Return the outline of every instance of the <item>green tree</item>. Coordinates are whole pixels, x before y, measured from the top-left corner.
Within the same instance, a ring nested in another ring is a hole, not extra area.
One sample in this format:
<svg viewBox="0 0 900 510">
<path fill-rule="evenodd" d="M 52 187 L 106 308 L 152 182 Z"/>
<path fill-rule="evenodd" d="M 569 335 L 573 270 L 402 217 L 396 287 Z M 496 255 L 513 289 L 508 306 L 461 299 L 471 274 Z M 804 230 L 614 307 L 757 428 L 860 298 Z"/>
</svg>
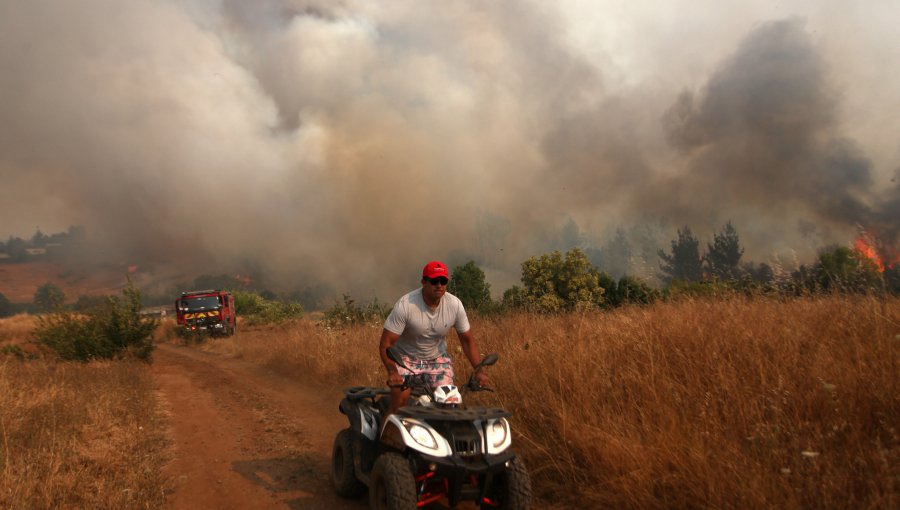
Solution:
<svg viewBox="0 0 900 510">
<path fill-rule="evenodd" d="M 5 249 L 10 258 L 10 262 L 21 262 L 27 259 L 28 255 L 26 250 L 28 246 L 26 241 L 18 237 L 14 237 L 10 236 L 6 243 Z"/>
<path fill-rule="evenodd" d="M 48 237 L 44 234 L 38 229 L 32 237 L 31 240 L 31 246 L 41 248 L 45 247 L 48 241 Z"/>
<path fill-rule="evenodd" d="M 680 280 L 686 282 L 693 282 L 700 281 L 703 276 L 703 260 L 699 253 L 699 242 L 688 226 L 677 231 L 679 237 L 671 242 L 671 255 L 661 250 L 657 253 L 661 260 L 660 267 L 662 271 L 660 278 L 669 285 L 673 280 Z"/>
<path fill-rule="evenodd" d="M 65 299 L 64 292 L 56 285 L 51 282 L 47 282 L 40 286 L 36 291 L 33 298 L 33 302 L 38 310 L 44 312 L 48 312 L 56 310 L 62 307 Z"/>
<path fill-rule="evenodd" d="M 598 306 L 604 303 L 604 290 L 599 284 L 600 273 L 590 262 L 582 250 L 575 248 L 566 253 L 565 257 L 558 251 L 532 258 L 522 263 L 522 281 L 524 288 L 526 305 L 543 312 L 554 312 L 564 310 L 580 309 Z"/>
<path fill-rule="evenodd" d="M 485 280 L 485 275 L 482 269 L 477 266 L 474 261 L 470 261 L 463 265 L 455 267 L 452 272 L 452 277 L 448 287 L 448 291 L 456 296 L 460 299 L 467 310 L 488 311 L 493 305 L 490 292 L 490 286 Z"/>
<path fill-rule="evenodd" d="M 710 275 L 725 281 L 736 280 L 740 275 L 739 264 L 744 251 L 740 244 L 738 235 L 732 223 L 728 221 L 720 233 L 714 235 L 713 243 L 707 245 L 708 249 L 704 261 Z"/>
</svg>

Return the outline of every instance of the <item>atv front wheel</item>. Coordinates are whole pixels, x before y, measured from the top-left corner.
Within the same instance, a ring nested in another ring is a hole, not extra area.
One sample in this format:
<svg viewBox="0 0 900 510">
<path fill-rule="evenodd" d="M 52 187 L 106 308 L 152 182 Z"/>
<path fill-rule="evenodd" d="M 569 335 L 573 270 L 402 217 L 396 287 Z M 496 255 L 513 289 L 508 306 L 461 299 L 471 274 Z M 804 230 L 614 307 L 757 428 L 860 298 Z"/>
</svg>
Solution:
<svg viewBox="0 0 900 510">
<path fill-rule="evenodd" d="M 518 456 L 511 460 L 507 469 L 495 479 L 495 484 L 491 491 L 490 503 L 484 502 L 481 507 L 485 509 L 522 510 L 530 508 L 532 493 L 530 479 L 528 472 L 521 457 Z"/>
<path fill-rule="evenodd" d="M 360 482 L 356 477 L 354 470 L 353 448 L 350 429 L 344 429 L 339 432 L 336 437 L 334 442 L 332 456 L 332 468 L 331 472 L 333 485 L 337 494 L 342 497 L 349 498 L 355 498 L 361 495 L 365 489 L 365 485 Z"/>
<path fill-rule="evenodd" d="M 375 510 L 402 510 L 407 509 L 412 510 L 417 508 L 417 496 L 414 478 L 407 459 L 397 453 L 384 453 L 377 459 L 373 468 L 370 489 L 370 509 Z"/>
</svg>

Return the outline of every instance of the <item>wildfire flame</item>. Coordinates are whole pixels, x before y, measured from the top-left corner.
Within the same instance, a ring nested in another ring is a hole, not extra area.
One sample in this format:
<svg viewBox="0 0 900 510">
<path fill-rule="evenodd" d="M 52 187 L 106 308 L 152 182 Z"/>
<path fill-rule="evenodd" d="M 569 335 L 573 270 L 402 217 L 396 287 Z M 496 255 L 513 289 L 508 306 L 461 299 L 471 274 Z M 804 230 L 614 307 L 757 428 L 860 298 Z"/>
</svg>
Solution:
<svg viewBox="0 0 900 510">
<path fill-rule="evenodd" d="M 884 272 L 886 268 L 891 268 L 900 262 L 900 254 L 886 250 L 873 236 L 864 231 L 854 240 L 854 250 L 859 254 L 873 262 L 877 268 L 879 272 Z"/>
<path fill-rule="evenodd" d="M 864 233 L 859 235 L 854 242 L 854 249 L 857 253 L 870 260 L 874 263 L 880 272 L 884 272 L 884 265 L 872 240 L 869 236 Z"/>
</svg>

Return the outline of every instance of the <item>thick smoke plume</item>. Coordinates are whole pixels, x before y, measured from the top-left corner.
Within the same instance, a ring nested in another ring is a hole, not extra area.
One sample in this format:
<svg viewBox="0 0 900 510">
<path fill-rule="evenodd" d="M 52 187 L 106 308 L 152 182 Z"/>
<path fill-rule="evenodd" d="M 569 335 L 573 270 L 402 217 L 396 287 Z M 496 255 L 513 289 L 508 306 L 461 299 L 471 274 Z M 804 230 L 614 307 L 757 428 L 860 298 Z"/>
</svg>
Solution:
<svg viewBox="0 0 900 510">
<path fill-rule="evenodd" d="M 294 289 L 324 283 L 338 291 L 387 298 L 416 284 L 419 267 L 432 258 L 460 264 L 471 257 L 511 283 L 522 260 L 559 244 L 558 230 L 571 218 L 595 243 L 617 226 L 652 222 L 710 232 L 732 219 L 753 256 L 838 242 L 858 225 L 879 230 L 896 243 L 899 187 L 885 185 L 900 155 L 883 150 L 884 134 L 871 125 L 899 102 L 875 103 L 900 89 L 896 73 L 860 100 L 856 81 L 844 79 L 860 55 L 889 53 L 897 44 L 870 36 L 845 47 L 838 22 L 814 1 L 798 16 L 743 12 L 749 19 L 696 20 L 733 29 L 737 37 L 702 31 L 695 41 L 666 30 L 647 30 L 629 41 L 669 54 L 626 62 L 617 57 L 630 51 L 590 22 L 622 15 L 622 26 L 647 27 L 644 11 L 617 12 L 613 4 L 524 2 L 213 1 L 13 0 L 0 5 L 0 235 L 28 235 L 36 225 L 49 232 L 81 223 L 102 246 L 105 260 L 151 265 L 181 275 L 249 270 L 276 289 Z M 700 46 L 711 51 L 698 59 L 689 51 Z M 881 6 L 879 19 L 898 10 Z"/>
</svg>

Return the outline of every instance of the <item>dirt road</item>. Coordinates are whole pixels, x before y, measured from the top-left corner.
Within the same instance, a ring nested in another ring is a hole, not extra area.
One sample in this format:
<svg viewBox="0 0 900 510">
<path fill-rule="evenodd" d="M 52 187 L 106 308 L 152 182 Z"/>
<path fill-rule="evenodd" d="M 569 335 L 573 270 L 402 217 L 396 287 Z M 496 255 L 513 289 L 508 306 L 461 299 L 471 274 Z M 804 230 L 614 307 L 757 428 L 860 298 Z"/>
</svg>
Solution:
<svg viewBox="0 0 900 510">
<path fill-rule="evenodd" d="M 170 509 L 367 509 L 366 500 L 346 501 L 333 494 L 329 477 L 331 446 L 335 432 L 346 425 L 346 420 L 337 410 L 340 393 L 322 392 L 268 372 L 263 368 L 241 361 L 180 346 L 160 344 L 154 354 L 153 370 L 161 398 L 170 415 L 173 458 L 166 468 L 166 474 L 173 482 L 173 490 L 168 499 Z"/>
</svg>

